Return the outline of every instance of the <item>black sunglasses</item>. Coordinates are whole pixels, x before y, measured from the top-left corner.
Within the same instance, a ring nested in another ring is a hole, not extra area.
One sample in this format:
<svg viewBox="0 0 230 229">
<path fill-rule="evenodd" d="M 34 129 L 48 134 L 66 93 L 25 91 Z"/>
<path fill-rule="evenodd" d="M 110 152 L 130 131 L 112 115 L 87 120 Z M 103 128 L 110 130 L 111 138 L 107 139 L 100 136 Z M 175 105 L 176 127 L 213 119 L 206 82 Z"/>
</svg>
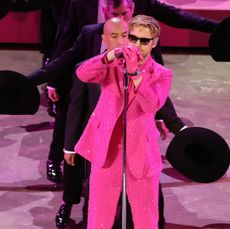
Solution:
<svg viewBox="0 0 230 229">
<path fill-rule="evenodd" d="M 140 38 L 134 35 L 130 34 L 128 34 L 128 38 L 130 42 L 135 43 L 139 40 L 140 40 L 141 45 L 148 45 L 150 41 L 154 39 L 155 38 Z"/>
</svg>

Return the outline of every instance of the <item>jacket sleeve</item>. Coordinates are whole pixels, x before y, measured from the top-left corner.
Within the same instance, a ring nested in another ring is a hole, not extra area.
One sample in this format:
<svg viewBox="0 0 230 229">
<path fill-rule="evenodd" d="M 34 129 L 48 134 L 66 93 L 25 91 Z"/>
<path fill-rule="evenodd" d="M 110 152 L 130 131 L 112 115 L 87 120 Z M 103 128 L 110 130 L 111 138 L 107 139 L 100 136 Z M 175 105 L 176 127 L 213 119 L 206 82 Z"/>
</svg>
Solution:
<svg viewBox="0 0 230 229">
<path fill-rule="evenodd" d="M 217 26 L 219 24 L 217 21 L 205 18 L 175 7 L 171 5 L 168 5 L 157 0 L 150 0 L 151 2 L 151 11 L 153 12 L 150 14 L 158 20 L 170 26 L 180 28 L 197 30 L 203 32 L 211 33 Z"/>
<path fill-rule="evenodd" d="M 35 71 L 28 75 L 28 77 L 35 83 L 33 84 L 39 85 L 48 82 L 56 82 L 63 79 L 64 76 L 68 74 L 66 73 L 71 69 L 73 70 L 75 65 L 78 61 L 79 56 L 77 55 L 80 53 L 76 52 L 75 48 L 71 48 L 63 53 L 62 54 L 61 56 L 53 60 L 41 68 Z"/>
<path fill-rule="evenodd" d="M 100 83 L 106 77 L 108 70 L 108 66 L 111 66 L 113 62 L 111 63 L 106 63 L 103 61 L 105 57 L 105 54 L 101 54 L 84 62 L 77 68 L 76 73 L 77 77 L 82 81 L 88 83 Z"/>
<path fill-rule="evenodd" d="M 27 76 L 37 85 L 42 84 L 46 82 L 50 82 L 49 85 L 55 87 L 64 79 L 62 78 L 70 72 L 68 71 L 74 71 L 75 64 L 76 64 L 84 60 L 84 53 L 86 42 L 86 35 L 85 37 L 86 30 L 83 28 L 81 33 L 77 39 L 75 41 L 74 46 L 69 49 L 65 51 L 58 57 L 54 59 L 47 64 L 45 65 L 41 68 L 33 72 L 29 75 Z"/>
<path fill-rule="evenodd" d="M 145 77 L 143 74 L 143 79 L 139 86 L 135 89 L 136 97 L 143 110 L 144 111 L 150 113 L 155 113 L 162 107 L 166 100 L 169 95 L 169 93 L 171 86 L 172 74 L 171 70 L 161 67 L 157 70 L 154 70 L 154 75 L 152 75 L 152 78 L 155 77 L 158 79 L 149 81 L 144 79 Z"/>
</svg>

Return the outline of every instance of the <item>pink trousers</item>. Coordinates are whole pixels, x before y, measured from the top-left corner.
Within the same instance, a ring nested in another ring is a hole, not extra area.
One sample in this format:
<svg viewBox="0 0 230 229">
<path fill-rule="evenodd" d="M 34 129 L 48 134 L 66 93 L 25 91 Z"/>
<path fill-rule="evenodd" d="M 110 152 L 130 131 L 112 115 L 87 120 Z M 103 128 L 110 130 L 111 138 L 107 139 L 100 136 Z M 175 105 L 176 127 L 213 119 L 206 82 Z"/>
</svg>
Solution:
<svg viewBox="0 0 230 229">
<path fill-rule="evenodd" d="M 118 202 L 122 189 L 122 175 L 123 147 L 121 142 L 112 142 L 110 145 L 110 149 L 107 156 L 106 165 L 102 168 L 95 167 L 93 164 L 91 165 L 90 186 L 89 200 L 88 217 L 88 229 L 111 229 L 114 222 Z M 158 196 L 159 178 L 159 174 L 150 177 L 146 177 L 142 179 L 138 179 L 132 176 L 128 167 L 127 169 L 126 176 L 126 188 L 128 199 L 130 203 L 134 225 L 134 229 L 158 229 Z"/>
</svg>

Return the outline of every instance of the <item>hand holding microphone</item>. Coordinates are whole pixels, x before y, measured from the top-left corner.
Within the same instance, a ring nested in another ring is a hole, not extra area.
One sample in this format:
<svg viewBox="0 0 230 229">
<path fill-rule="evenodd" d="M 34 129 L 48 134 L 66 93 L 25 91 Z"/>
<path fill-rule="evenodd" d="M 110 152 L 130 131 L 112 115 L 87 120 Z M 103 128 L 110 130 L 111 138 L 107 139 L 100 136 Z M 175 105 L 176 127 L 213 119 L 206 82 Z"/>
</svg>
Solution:
<svg viewBox="0 0 230 229">
<path fill-rule="evenodd" d="M 110 62 L 114 61 L 115 57 L 118 59 L 119 59 L 123 58 L 124 60 L 124 56 L 123 53 L 122 48 L 116 48 L 112 50 L 108 52 L 107 51 L 106 57 L 108 62 Z"/>
<path fill-rule="evenodd" d="M 128 74 L 131 78 L 133 82 L 135 87 L 137 88 L 140 84 L 142 80 L 142 76 L 138 73 L 140 73 L 139 68 L 139 62 L 143 60 L 143 57 L 140 52 L 139 49 L 133 46 L 123 46 L 122 48 L 118 49 L 115 50 L 114 55 L 117 59 L 121 59 L 121 57 L 125 61 Z"/>
<path fill-rule="evenodd" d="M 138 48 L 137 48 L 133 46 L 124 46 L 120 48 L 114 50 L 116 58 L 123 58 L 125 60 L 128 73 L 131 75 L 135 73 L 138 69 L 138 64 L 143 58 Z"/>
<path fill-rule="evenodd" d="M 140 75 L 138 70 L 139 68 L 138 63 L 143 60 L 143 57 L 140 52 L 139 49 L 134 46 L 124 46 L 122 47 L 113 49 L 106 54 L 104 62 L 108 63 L 111 62 L 112 62 L 117 59 L 118 60 L 123 60 L 125 63 L 128 74 L 131 78 L 133 82 L 135 87 L 137 88 L 140 84 L 142 80 L 142 76 Z"/>
</svg>

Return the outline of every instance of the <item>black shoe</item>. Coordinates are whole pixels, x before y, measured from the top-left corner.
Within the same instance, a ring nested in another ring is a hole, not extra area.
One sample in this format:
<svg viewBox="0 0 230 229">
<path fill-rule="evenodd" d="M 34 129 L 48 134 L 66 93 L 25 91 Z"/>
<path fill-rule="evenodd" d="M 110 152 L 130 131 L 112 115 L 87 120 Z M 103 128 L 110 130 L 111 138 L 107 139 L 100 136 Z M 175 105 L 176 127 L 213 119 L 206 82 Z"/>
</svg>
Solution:
<svg viewBox="0 0 230 229">
<path fill-rule="evenodd" d="M 70 217 L 72 208 L 72 204 L 62 204 L 60 207 L 58 212 L 55 218 L 56 226 L 58 228 L 63 228 L 68 225 L 69 221 L 70 221 Z"/>
<path fill-rule="evenodd" d="M 61 183 L 63 179 L 62 172 L 60 165 L 61 164 L 56 164 L 52 162 L 54 161 L 48 160 L 47 163 L 47 179 L 52 182 L 57 183 Z"/>
</svg>

